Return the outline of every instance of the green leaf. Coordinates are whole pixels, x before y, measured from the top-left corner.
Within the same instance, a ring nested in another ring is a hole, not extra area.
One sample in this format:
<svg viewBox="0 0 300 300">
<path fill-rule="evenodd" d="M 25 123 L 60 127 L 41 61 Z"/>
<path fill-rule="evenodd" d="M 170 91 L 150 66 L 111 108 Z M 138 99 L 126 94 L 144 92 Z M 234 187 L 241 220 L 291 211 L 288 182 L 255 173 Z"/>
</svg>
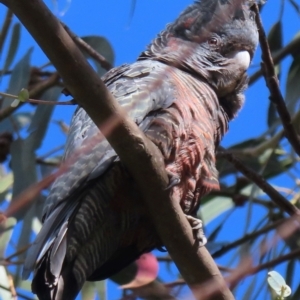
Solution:
<svg viewBox="0 0 300 300">
<path fill-rule="evenodd" d="M 98 36 L 85 36 L 87 37 L 82 37 L 83 40 L 99 53 L 112 65 L 114 64 L 114 57 L 115 57 L 113 49 L 111 45 L 106 38 Z M 88 53 L 86 51 L 82 51 L 87 58 L 91 58 L 95 64 L 99 75 L 100 76 L 104 75 L 106 72 L 106 70 L 102 68 L 100 64 L 94 59 L 90 57 Z"/>
<path fill-rule="evenodd" d="M 101 300 L 106 300 L 107 298 L 107 281 L 105 280 L 99 282 L 95 282 L 95 287 L 98 295 L 100 299 Z"/>
<path fill-rule="evenodd" d="M 0 281 L 1 285 L 9 289 L 10 287 L 10 285 L 8 275 L 5 267 L 4 266 L 0 266 Z M 12 295 L 10 291 L 7 291 L 7 290 L 0 287 L 0 299 L 3 300 L 10 300 L 12 299 Z"/>
<path fill-rule="evenodd" d="M 13 193 L 13 198 L 10 204 L 13 204 L 15 197 L 18 195 L 37 181 L 36 167 L 35 162 L 36 161 L 35 154 L 32 142 L 18 138 L 11 143 L 11 165 L 13 172 L 14 176 Z M 14 216 L 19 220 L 23 218 L 28 208 L 28 204 L 27 206 L 21 207 L 19 209 Z"/>
<path fill-rule="evenodd" d="M 226 211 L 234 207 L 234 204 L 231 198 L 227 197 L 215 197 L 210 201 L 200 206 L 200 212 L 202 217 L 202 221 L 206 224 L 207 224 Z"/>
<path fill-rule="evenodd" d="M 270 101 L 268 110 L 268 114 L 267 123 L 269 128 L 271 128 L 279 119 L 277 111 L 275 104 L 271 101 Z M 275 132 L 276 130 L 275 126 L 272 131 L 270 133 L 272 136 Z M 279 122 L 278 125 L 280 124 Z"/>
<path fill-rule="evenodd" d="M 14 95 L 17 95 L 21 89 L 28 86 L 28 84 L 30 77 L 30 61 L 33 48 L 30 48 L 20 61 L 17 63 L 12 72 L 7 93 Z"/>
<path fill-rule="evenodd" d="M 95 297 L 95 290 L 94 283 L 92 282 L 85 282 L 85 283 L 82 289 L 81 293 L 82 297 L 82 300 L 93 300 Z"/>
<path fill-rule="evenodd" d="M 268 35 L 268 37 L 267 37 L 271 52 L 273 56 L 275 52 L 281 49 L 282 49 L 283 44 L 282 27 L 282 23 L 283 22 L 279 21 L 272 26 Z"/>
<path fill-rule="evenodd" d="M 14 180 L 12 172 L 9 173 L 5 175 L 6 176 L 0 178 L 0 193 L 6 192 L 12 185 L 13 184 L 13 180 Z"/>
<path fill-rule="evenodd" d="M 27 139 L 30 144 L 30 147 L 34 150 L 38 149 L 41 145 L 43 139 L 46 133 L 54 107 L 54 105 L 38 105 L 28 130 L 31 133 Z M 52 87 L 45 92 L 42 96 L 42 98 L 52 101 L 56 101 L 61 93 L 61 87 Z"/>
<path fill-rule="evenodd" d="M 29 97 L 29 93 L 27 89 L 23 88 L 18 94 L 18 100 L 22 102 L 24 102 L 28 101 Z"/>
<path fill-rule="evenodd" d="M 35 152 L 40 146 L 44 138 L 54 107 L 55 106 L 42 105 L 38 105 L 28 130 L 30 135 L 25 140 L 18 138 L 11 145 L 11 157 L 12 155 L 11 165 L 14 173 L 13 198 L 29 187 L 37 181 L 36 162 Z M 61 89 L 57 87 L 53 87 L 46 91 L 42 96 L 52 101 L 56 100 L 60 94 Z M 15 216 L 19 219 L 22 219 L 28 208 L 28 205 L 19 209 Z"/>
<path fill-rule="evenodd" d="M 3 73 L 5 73 L 10 67 L 15 57 L 18 47 L 19 47 L 20 35 L 21 28 L 20 23 L 16 23 L 13 28 L 11 39 L 8 52 L 3 69 Z"/>
<path fill-rule="evenodd" d="M 299 55 L 294 58 L 294 59 L 292 63 L 288 72 L 288 74 L 286 86 L 286 92 L 285 99 L 288 107 L 291 113 L 294 114 L 297 103 L 300 97 L 300 86 L 299 82 L 300 74 L 300 55 Z"/>
<path fill-rule="evenodd" d="M 13 115 L 11 117 L 13 121 L 14 122 L 5 122 L 4 125 L 2 121 L 0 128 L 1 128 L 1 131 L 5 131 L 12 132 L 14 131 L 13 123 L 17 128 L 21 129 L 20 130 L 29 125 L 31 121 L 33 116 L 33 112 L 23 112 L 19 113 L 16 113 Z"/>
<path fill-rule="evenodd" d="M 3 258 L 5 255 L 6 248 L 11 237 L 14 227 L 16 223 L 16 219 L 12 217 L 8 218 L 0 224 L 0 258 Z"/>
<path fill-rule="evenodd" d="M 32 224 L 34 219 L 36 215 L 36 210 L 37 200 L 31 207 L 24 212 L 23 211 L 24 217 L 24 219 L 23 219 L 21 231 L 19 239 L 17 243 L 17 249 L 20 249 L 28 245 L 29 245 L 32 232 Z M 21 266 L 17 266 L 17 270 L 16 270 L 14 278 L 14 282 L 16 286 L 18 285 L 21 277 L 20 275 L 23 267 Z M 21 260 L 25 260 L 26 254 L 26 252 L 22 252 L 24 253 L 19 254 L 18 259 Z"/>
<path fill-rule="evenodd" d="M 33 48 L 30 48 L 20 61 L 17 63 L 13 70 L 11 75 L 7 92 L 8 94 L 17 95 L 21 89 L 28 86 L 28 84 L 30 77 L 30 60 Z M 1 109 L 2 108 L 3 109 L 7 107 L 11 106 L 12 101 L 8 98 L 4 98 Z M 2 129 L 10 125 L 6 124 L 11 122 L 7 118 L 1 122 L 0 125 L 0 132 L 4 130 Z"/>
</svg>

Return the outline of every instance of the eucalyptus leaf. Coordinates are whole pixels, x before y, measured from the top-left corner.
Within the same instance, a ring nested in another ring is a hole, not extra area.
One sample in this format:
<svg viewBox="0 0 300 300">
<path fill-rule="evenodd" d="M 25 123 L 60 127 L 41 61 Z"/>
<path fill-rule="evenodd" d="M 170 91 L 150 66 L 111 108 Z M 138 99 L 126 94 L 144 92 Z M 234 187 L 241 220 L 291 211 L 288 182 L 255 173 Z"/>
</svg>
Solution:
<svg viewBox="0 0 300 300">
<path fill-rule="evenodd" d="M 25 213 L 25 214 L 22 225 L 21 232 L 19 239 L 17 243 L 17 249 L 20 249 L 30 244 L 31 239 L 32 227 L 32 222 L 36 215 L 36 204 L 34 203 Z M 14 281 L 17 286 L 21 277 L 20 275 L 22 270 L 22 266 L 17 266 L 17 269 L 15 275 L 15 279 Z M 26 252 L 22 252 L 18 257 L 19 260 L 25 260 Z"/>
<path fill-rule="evenodd" d="M 300 86 L 299 82 L 300 74 L 300 55 L 299 55 L 294 58 L 294 59 L 289 69 L 288 74 L 286 85 L 286 92 L 285 99 L 287 103 L 287 105 L 291 113 L 292 114 L 296 113 L 295 112 L 296 107 L 298 107 L 298 101 L 300 98 Z"/>
<path fill-rule="evenodd" d="M 272 55 L 276 54 L 277 51 L 281 49 L 282 49 L 283 43 L 282 23 L 281 21 L 276 22 L 271 28 L 267 38 Z"/>
<path fill-rule="evenodd" d="M 207 224 L 223 213 L 230 209 L 234 207 L 234 204 L 231 198 L 227 197 L 214 197 L 214 199 L 200 206 L 200 212 L 202 217 L 202 221 L 206 224 Z"/>
<path fill-rule="evenodd" d="M 2 286 L 9 289 L 10 287 L 10 285 L 8 275 L 5 267 L 0 265 L 0 282 Z M 7 290 L 0 287 L 0 299 L 3 300 L 10 300 L 12 299 L 12 295 L 10 291 L 7 291 Z"/>
<path fill-rule="evenodd" d="M 18 94 L 18 100 L 22 102 L 24 102 L 28 101 L 29 97 L 29 93 L 27 89 L 23 88 L 22 88 L 20 92 Z"/>
<path fill-rule="evenodd" d="M 3 74 L 9 69 L 15 57 L 17 50 L 19 46 L 21 29 L 20 23 L 16 23 L 13 27 L 10 44 L 9 47 L 7 55 L 3 69 Z"/>
<path fill-rule="evenodd" d="M 27 88 L 30 77 L 30 61 L 33 48 L 30 48 L 20 61 L 18 62 L 12 71 L 7 92 L 8 94 L 17 95 L 22 88 Z M 10 126 L 11 121 L 7 118 L 0 123 L 0 132 L 4 131 L 8 126 Z M 1 109 L 11 106 L 12 102 L 13 101 L 9 98 L 5 97 L 2 103 Z"/>
<path fill-rule="evenodd" d="M 35 150 L 39 148 L 46 133 L 54 107 L 54 105 L 38 105 L 34 115 L 31 123 L 28 129 L 28 131 L 30 134 L 27 139 L 31 146 L 32 150 Z M 56 101 L 61 93 L 61 87 L 52 87 L 43 94 L 41 97 L 50 101 Z"/>
<path fill-rule="evenodd" d="M 0 178 L 0 193 L 2 193 L 6 191 L 12 186 L 14 178 L 13 179 L 13 175 L 11 171 L 10 173 L 8 173 L 4 176 Z"/>
<path fill-rule="evenodd" d="M 95 297 L 95 293 L 96 293 L 95 289 L 94 282 L 85 282 L 84 286 L 83 287 L 81 292 L 82 298 L 82 300 L 93 300 Z"/>
<path fill-rule="evenodd" d="M 9 218 L 8 218 L 0 224 L 0 258 L 4 258 L 7 245 L 11 238 L 11 236 L 13 232 L 14 227 L 16 223 L 16 219 L 12 217 L 11 217 Z"/>
<path fill-rule="evenodd" d="M 7 92 L 8 94 L 17 95 L 22 88 L 27 88 L 30 77 L 30 61 L 33 48 L 30 48 L 26 53 L 16 65 L 12 71 L 8 88 Z M 3 102 L 2 107 L 3 108 L 10 106 L 11 102 L 11 99 L 7 99 L 5 98 Z"/>
<path fill-rule="evenodd" d="M 104 281 L 95 282 L 95 287 L 98 295 L 100 299 L 101 300 L 107 300 L 107 280 L 102 280 Z"/>
<path fill-rule="evenodd" d="M 103 37 L 99 36 L 86 36 L 81 38 L 88 44 L 96 51 L 102 55 L 112 66 L 113 66 L 115 57 L 113 49 L 111 45 L 107 39 Z M 101 76 L 105 74 L 106 70 L 102 68 L 100 64 L 94 59 L 90 57 L 88 53 L 86 51 L 82 51 L 87 58 L 91 58 L 94 62 L 97 69 L 97 73 Z"/>
</svg>

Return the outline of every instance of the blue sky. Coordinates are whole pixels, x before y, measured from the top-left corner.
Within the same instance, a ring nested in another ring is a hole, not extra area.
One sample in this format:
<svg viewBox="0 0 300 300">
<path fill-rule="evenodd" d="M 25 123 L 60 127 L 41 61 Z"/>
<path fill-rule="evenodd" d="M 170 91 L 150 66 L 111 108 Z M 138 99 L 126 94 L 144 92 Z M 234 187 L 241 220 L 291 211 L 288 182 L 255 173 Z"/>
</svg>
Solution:
<svg viewBox="0 0 300 300">
<path fill-rule="evenodd" d="M 73 1 L 69 3 L 63 0 L 59 2 L 59 12 L 69 6 L 64 15 L 59 17 L 65 23 L 79 36 L 94 35 L 103 35 L 111 42 L 116 55 L 115 66 L 133 62 L 139 54 L 145 47 L 167 23 L 175 19 L 182 10 L 193 1 L 187 0 L 137 0 L 134 16 L 130 20 L 130 15 L 132 0 L 88 1 Z M 265 131 L 267 127 L 265 117 L 269 102 L 268 95 L 263 78 L 247 93 L 247 99 L 244 107 L 237 119 L 231 123 L 229 132 L 222 143 L 225 147 L 249 138 L 254 137 Z M 21 44 L 15 62 L 23 56 L 29 47 L 34 46 L 34 52 L 32 58 L 32 64 L 39 67 L 48 61 L 26 30 L 22 28 Z M 299 17 L 291 6 L 287 3 L 284 16 L 284 45 L 300 30 Z M 56 124 L 51 124 L 47 137 L 37 154 L 42 154 L 65 142 L 65 136 Z M 280 0 L 271 0 L 263 11 L 263 20 L 266 31 L 279 19 Z M 61 107 L 57 106 L 52 119 L 62 120 L 68 124 L 75 107 Z M 236 236 L 243 233 L 243 228 L 228 227 L 224 239 L 232 235 Z M 236 210 L 232 225 L 245 218 L 245 209 Z M 253 73 L 260 61 L 260 52 L 258 51 L 249 72 Z M 53 1 L 45 1 L 51 10 L 55 11 Z M 284 72 L 280 82 L 284 90 L 286 76 Z M 1 5 L 0 10 L 0 16 L 2 21 L 5 10 Z M 290 63 L 291 59 L 287 58 L 284 64 L 285 69 Z M 109 299 L 115 299 L 116 294 L 110 294 Z M 27 105 L 23 110 L 29 110 Z"/>
</svg>

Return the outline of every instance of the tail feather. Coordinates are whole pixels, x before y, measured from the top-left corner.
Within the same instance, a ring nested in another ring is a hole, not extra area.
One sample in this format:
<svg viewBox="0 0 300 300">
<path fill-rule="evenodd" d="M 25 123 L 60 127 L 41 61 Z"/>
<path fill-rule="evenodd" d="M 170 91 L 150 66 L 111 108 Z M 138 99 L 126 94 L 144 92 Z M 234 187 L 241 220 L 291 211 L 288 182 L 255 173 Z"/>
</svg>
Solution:
<svg viewBox="0 0 300 300">
<path fill-rule="evenodd" d="M 62 208 L 57 206 L 50 216 L 45 220 L 45 224 L 31 250 L 25 263 L 24 276 L 35 267 L 35 272 L 32 284 L 32 290 L 42 300 L 74 300 L 86 280 L 104 279 L 119 271 L 141 255 L 146 250 L 154 248 L 156 239 L 150 237 L 145 239 L 152 228 L 145 218 L 141 218 L 142 205 L 137 191 L 132 180 L 120 162 L 115 162 L 113 167 L 104 174 L 101 179 L 95 179 L 83 192 L 76 195 L 61 204 Z"/>
</svg>

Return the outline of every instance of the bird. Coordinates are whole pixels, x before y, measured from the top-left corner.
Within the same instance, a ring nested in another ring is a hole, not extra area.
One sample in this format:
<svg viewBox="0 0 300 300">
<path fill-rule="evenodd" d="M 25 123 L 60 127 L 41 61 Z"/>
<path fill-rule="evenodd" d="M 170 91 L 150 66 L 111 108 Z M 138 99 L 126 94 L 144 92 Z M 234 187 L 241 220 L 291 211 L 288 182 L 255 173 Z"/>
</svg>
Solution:
<svg viewBox="0 0 300 300">
<path fill-rule="evenodd" d="M 102 78 L 109 91 L 132 119 L 161 152 L 164 160 L 164 166 L 169 179 L 168 189 L 174 201 L 178 201 L 184 213 L 195 231 L 200 247 L 207 242 L 202 229 L 202 222 L 196 218 L 202 197 L 211 191 L 220 188 L 216 166 L 216 150 L 228 128 L 228 124 L 237 114 L 244 102 L 244 92 L 247 87 L 247 71 L 258 43 L 258 34 L 251 0 L 198 0 L 189 5 L 175 21 L 166 26 L 132 64 L 125 64 L 110 70 Z M 78 106 L 72 118 L 63 158 L 64 162 L 72 161 L 65 172 L 59 175 L 53 183 L 46 201 L 43 213 L 43 226 L 28 252 L 23 269 L 23 279 L 28 278 L 33 271 L 32 290 L 41 300 L 71 300 L 76 298 L 85 281 L 103 280 L 115 274 L 145 253 L 163 246 L 144 205 L 137 185 L 116 153 L 82 107 Z M 77 153 L 76 160 L 71 158 Z"/>
</svg>

